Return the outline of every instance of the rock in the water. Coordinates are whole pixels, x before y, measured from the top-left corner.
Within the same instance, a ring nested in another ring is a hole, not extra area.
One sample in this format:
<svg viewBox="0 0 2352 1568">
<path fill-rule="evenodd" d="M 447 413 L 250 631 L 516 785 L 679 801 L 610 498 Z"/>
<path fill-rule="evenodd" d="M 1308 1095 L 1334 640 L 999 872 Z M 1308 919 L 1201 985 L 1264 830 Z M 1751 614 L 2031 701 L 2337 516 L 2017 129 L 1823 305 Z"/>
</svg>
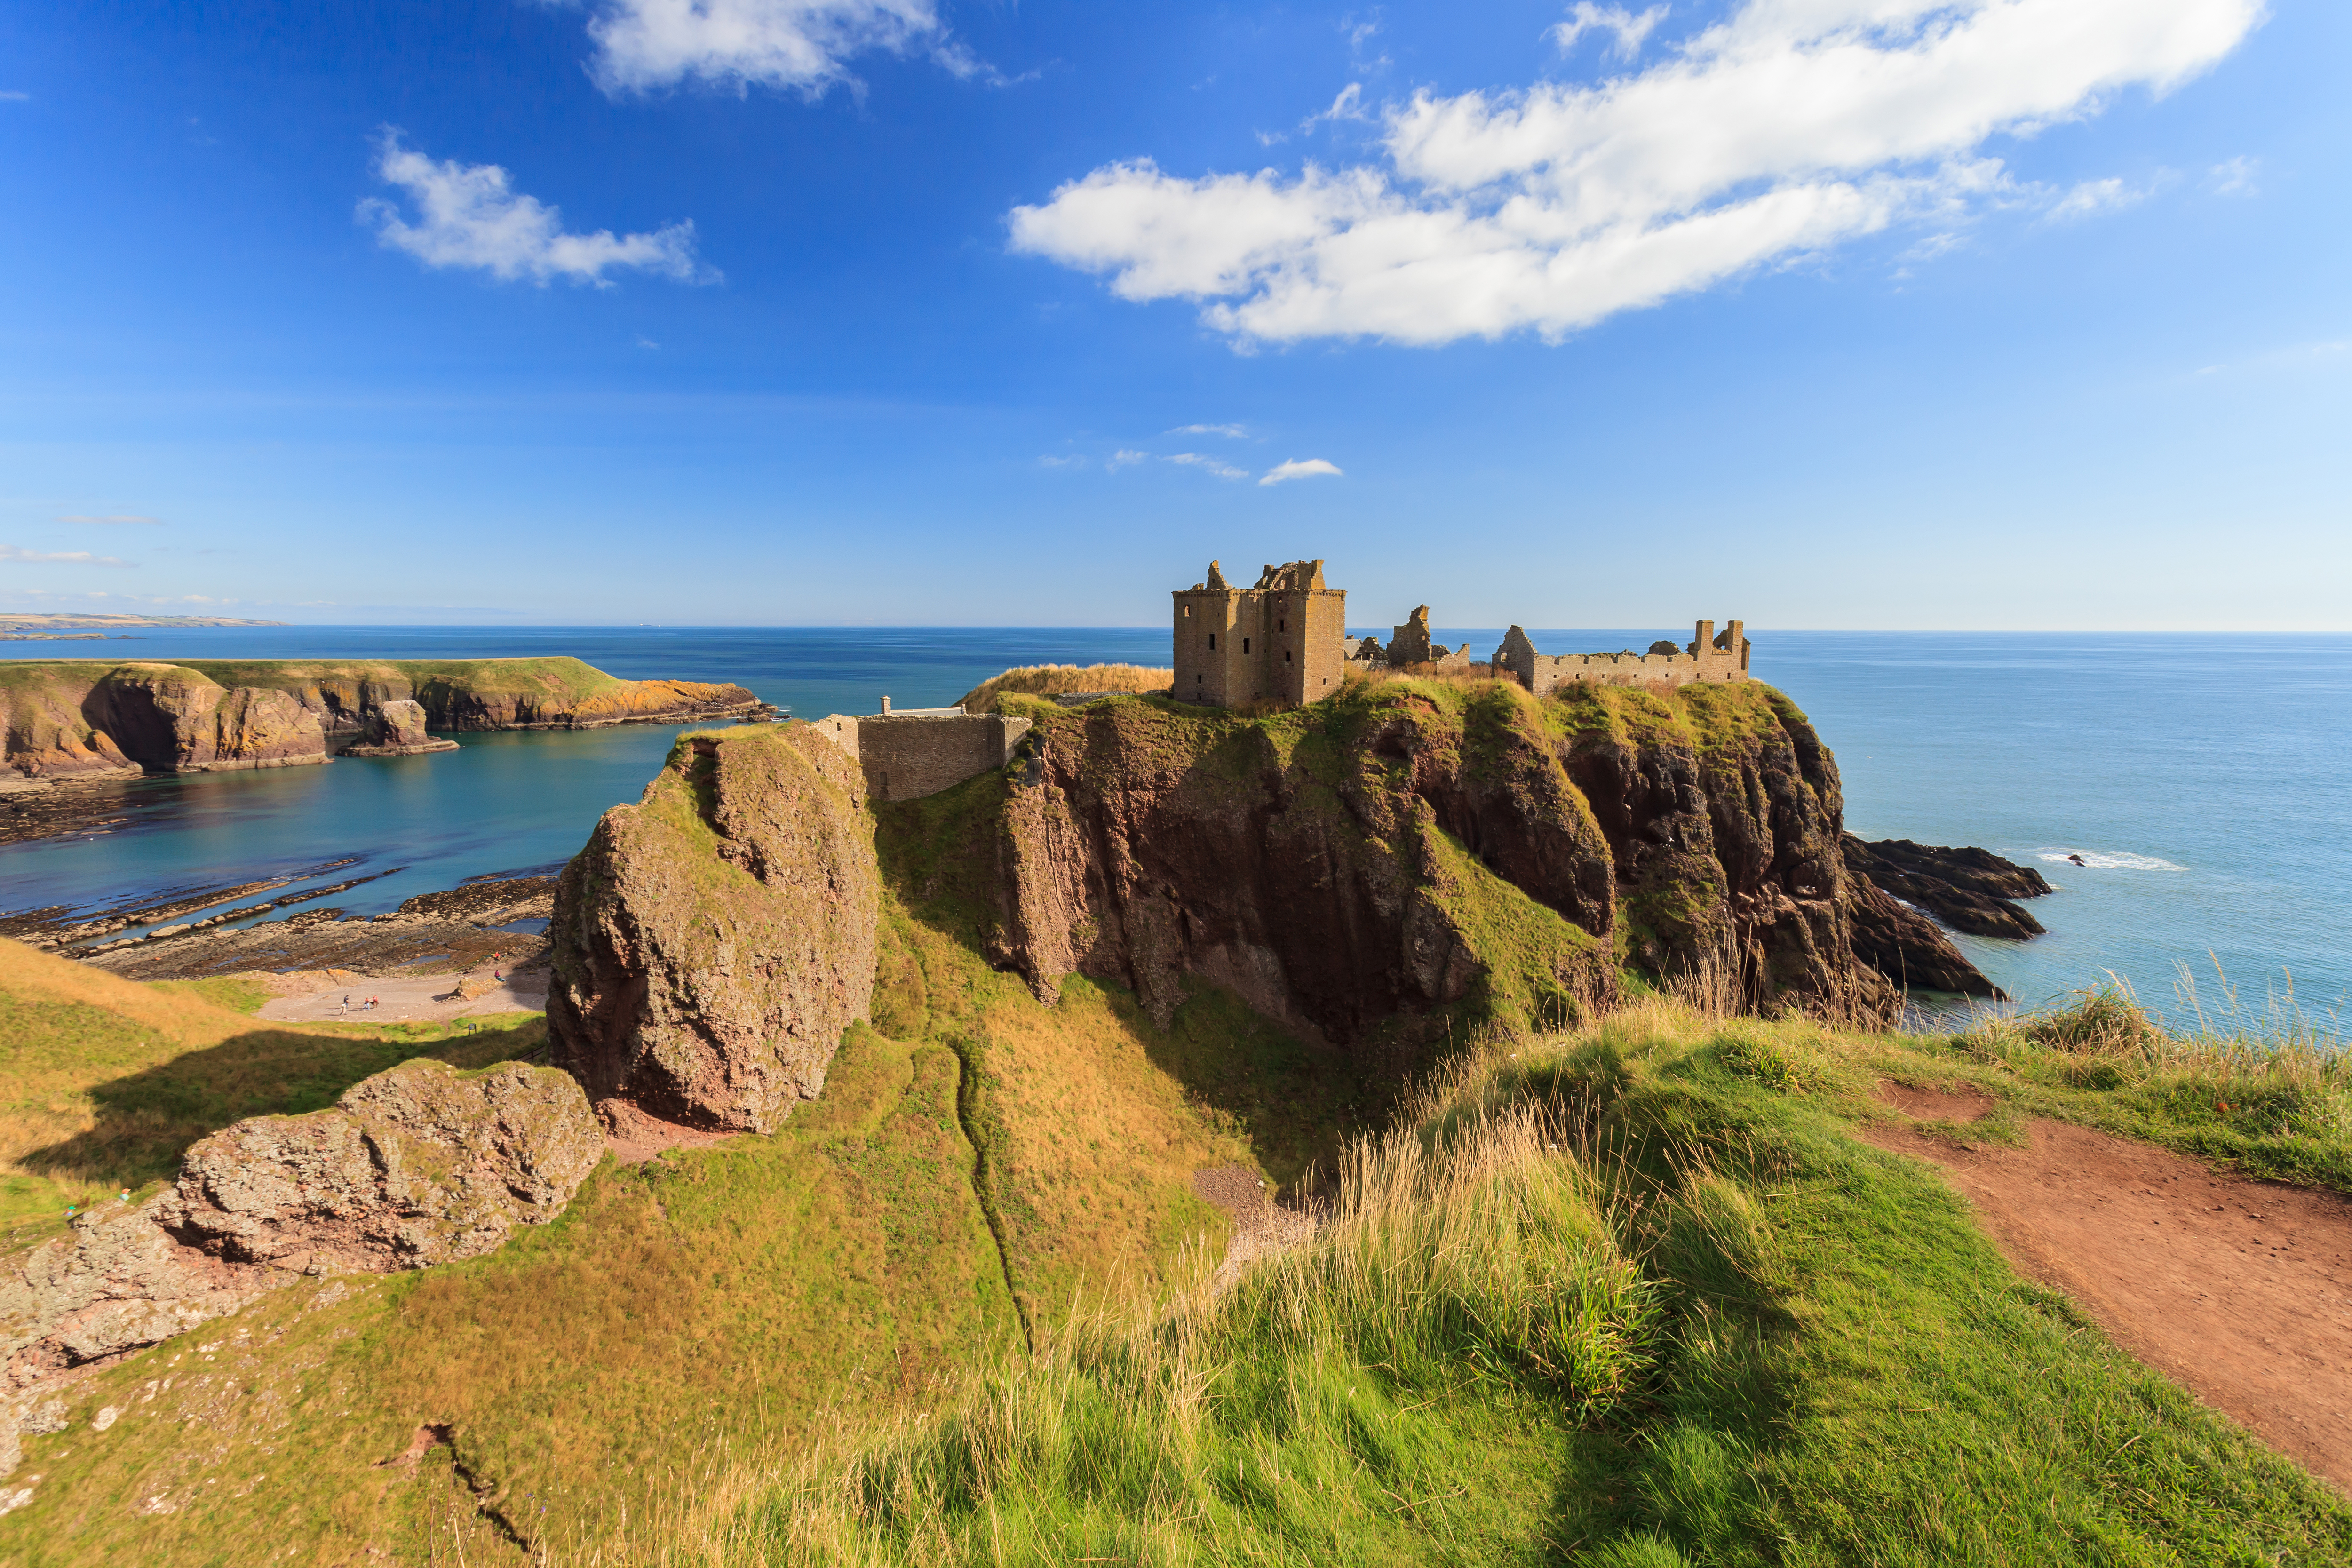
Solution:
<svg viewBox="0 0 2352 1568">
<path fill-rule="evenodd" d="M 801 1100 L 815 1098 L 845 1029 L 868 1015 L 876 966 L 879 874 L 859 766 L 809 725 L 797 723 L 685 736 L 637 805 L 609 810 L 559 883 L 552 922 L 553 973 L 547 1009 L 555 1060 L 577 1075 L 598 1102 L 618 1097 L 665 1121 L 703 1130 L 771 1131 Z"/>
<path fill-rule="evenodd" d="M 1848 868 L 1907 903 L 1927 910 L 1952 928 L 1972 935 L 2021 940 L 2042 934 L 2045 927 L 2011 900 L 2043 896 L 2053 889 L 2036 870 L 2017 865 L 1979 847 L 1931 847 L 1903 839 L 1864 842 L 1848 833 L 1842 844 Z"/>
<path fill-rule="evenodd" d="M 603 1154 L 603 1131 L 576 1080 L 560 1071 L 509 1061 L 470 1074 L 426 1058 L 375 1075 L 349 1089 L 334 1109 L 302 1116 L 250 1118 L 191 1147 L 165 1224 L 184 1240 L 226 1260 L 308 1273 L 387 1272 L 468 1258 L 497 1248 L 519 1225 L 543 1224 L 556 1216 Z"/>
<path fill-rule="evenodd" d="M 93 1361 L 158 1342 L 225 1314 L 306 1273 L 386 1272 L 474 1257 L 497 1247 L 519 1226 L 553 1219 L 604 1152 L 602 1131 L 578 1084 L 563 1072 L 510 1062 L 467 1074 L 435 1060 L 416 1060 L 361 1081 L 332 1109 L 300 1116 L 249 1118 L 191 1147 L 177 1184 L 137 1207 L 112 1205 L 79 1215 L 68 1237 L 47 1243 L 0 1270 L 0 1354 L 18 1386 L 52 1369 Z"/>
</svg>

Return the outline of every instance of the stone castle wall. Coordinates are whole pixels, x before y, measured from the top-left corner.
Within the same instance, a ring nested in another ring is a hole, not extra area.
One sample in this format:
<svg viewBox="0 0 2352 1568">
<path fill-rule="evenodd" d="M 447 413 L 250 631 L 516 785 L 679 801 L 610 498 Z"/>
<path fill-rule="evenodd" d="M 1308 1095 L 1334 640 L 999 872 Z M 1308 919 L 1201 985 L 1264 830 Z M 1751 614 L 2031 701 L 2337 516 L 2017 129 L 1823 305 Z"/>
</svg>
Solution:
<svg viewBox="0 0 2352 1568">
<path fill-rule="evenodd" d="M 1031 727 L 1031 720 L 994 714 L 967 715 L 959 709 L 865 716 L 829 715 L 813 727 L 858 763 L 871 797 L 877 800 L 908 800 L 930 795 L 1008 763 L 1020 739 Z"/>
<path fill-rule="evenodd" d="M 1522 628 L 1512 626 L 1491 661 L 1497 673 L 1509 673 L 1538 698 L 1565 686 L 1581 683 L 1614 686 L 1679 686 L 1688 684 L 1748 680 L 1750 647 L 1740 620 L 1730 621 L 1725 633 L 1717 638 L 1711 620 L 1696 621 L 1694 640 L 1681 651 L 1549 656 L 1538 652 Z"/>
</svg>

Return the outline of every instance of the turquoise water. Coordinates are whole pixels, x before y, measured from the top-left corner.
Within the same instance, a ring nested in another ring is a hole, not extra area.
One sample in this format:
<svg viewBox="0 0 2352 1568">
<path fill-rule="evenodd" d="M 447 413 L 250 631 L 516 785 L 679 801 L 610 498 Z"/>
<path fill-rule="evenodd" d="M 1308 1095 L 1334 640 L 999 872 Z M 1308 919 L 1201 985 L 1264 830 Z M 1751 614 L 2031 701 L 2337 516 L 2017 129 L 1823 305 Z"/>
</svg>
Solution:
<svg viewBox="0 0 2352 1568">
<path fill-rule="evenodd" d="M 1794 697 L 1838 753 L 1850 826 L 1865 837 L 1979 845 L 2042 868 L 2060 891 L 2032 905 L 2052 934 L 2025 944 L 1958 939 L 1987 973 L 2022 1000 L 2042 1000 L 2115 973 L 2167 1012 L 2179 1012 L 2178 966 L 2189 965 L 2209 1009 L 2216 1003 L 2216 962 L 2251 1009 L 2291 985 L 2302 1007 L 2325 1016 L 2352 987 L 2352 637 L 2213 635 L 1762 633 L 1755 638 L 1755 673 Z M 100 836 L 0 847 L 0 909 L 96 905 L 173 886 L 242 880 L 356 859 L 326 879 L 400 869 L 327 901 L 357 914 L 466 878 L 554 867 L 576 850 L 604 807 L 636 796 L 677 731 L 666 726 L 630 726 L 596 731 L 462 736 L 456 753 L 143 782 L 131 825 Z M 7 657 L 207 658 L 577 656 L 618 676 L 735 680 L 801 716 L 873 711 L 886 692 L 901 707 L 945 703 L 1009 664 L 1109 660 L 1166 664 L 1169 637 L 1161 628 L 196 628 L 96 645 L 0 644 Z M 1534 631 L 1546 652 L 1643 647 L 1687 628 Z M 1440 636 L 1491 649 L 1501 629 L 1448 627 Z"/>
</svg>

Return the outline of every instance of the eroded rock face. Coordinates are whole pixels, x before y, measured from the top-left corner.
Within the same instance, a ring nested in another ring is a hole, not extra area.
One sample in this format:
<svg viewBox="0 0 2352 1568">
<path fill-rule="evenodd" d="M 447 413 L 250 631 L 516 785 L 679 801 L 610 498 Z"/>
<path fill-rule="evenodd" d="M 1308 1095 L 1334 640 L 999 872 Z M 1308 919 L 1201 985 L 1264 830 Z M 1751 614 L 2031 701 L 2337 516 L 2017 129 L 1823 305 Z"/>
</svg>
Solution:
<svg viewBox="0 0 2352 1568">
<path fill-rule="evenodd" d="M 1592 1003 L 1614 995 L 1617 951 L 1656 975 L 1712 975 L 1731 1003 L 1769 1012 L 1801 1008 L 1869 1021 L 1890 1014 L 1896 992 L 1854 953 L 1851 890 L 1838 849 L 1843 803 L 1834 763 L 1795 708 L 1761 687 L 1734 694 L 1611 694 L 1543 704 L 1500 685 L 1454 711 L 1377 689 L 1307 710 L 1289 742 L 1259 727 L 1123 702 L 1038 720 L 1029 776 L 1009 793 L 1002 957 L 1049 996 L 1060 974 L 1085 972 L 1131 985 L 1157 1017 L 1170 1017 L 1188 972 L 1230 985 L 1260 1011 L 1344 1043 L 1391 1018 L 1460 1000 L 1480 973 L 1479 941 L 1433 892 L 1444 875 L 1433 827 L 1509 884 L 1599 941 L 1590 970 L 1562 982 Z"/>
<path fill-rule="evenodd" d="M 1415 702 L 1311 709 L 1322 745 L 1286 749 L 1265 726 L 1123 701 L 1041 720 L 1026 743 L 1034 762 L 1007 799 L 1002 959 L 1050 999 L 1062 975 L 1082 972 L 1129 985 L 1164 1027 L 1183 996 L 1181 975 L 1195 973 L 1233 989 L 1258 1011 L 1339 1044 L 1362 1039 L 1397 1015 L 1426 1014 L 1468 996 L 1483 973 L 1438 828 L 1494 872 L 1595 940 L 1552 984 L 1592 1004 L 1613 998 L 1617 970 L 1606 949 L 1613 900 L 1610 847 L 1533 721 L 1533 703 L 1498 689 L 1464 721 Z"/>
<path fill-rule="evenodd" d="M 560 880 L 550 931 L 554 967 L 547 1011 L 555 1062 L 575 1073 L 598 1102 L 615 1097 L 663 1120 L 702 1130 L 771 1131 L 799 1101 L 816 1097 L 845 1029 L 869 1012 L 875 971 L 880 881 L 858 766 L 805 723 L 687 735 L 637 804 L 611 809 Z"/>
<path fill-rule="evenodd" d="M 1850 903 L 1854 953 L 1894 984 L 1906 990 L 1934 990 L 1997 999 L 2005 995 L 1958 948 L 1934 921 L 1878 887 L 1867 876 L 1857 873 L 1851 877 L 1853 889 Z"/>
<path fill-rule="evenodd" d="M 138 1206 L 107 1205 L 77 1217 L 70 1236 L 45 1244 L 0 1269 L 0 1352 L 16 1387 L 52 1371 L 152 1344 L 231 1311 L 303 1274 L 395 1271 L 478 1256 L 500 1245 L 517 1226 L 552 1220 L 604 1153 L 603 1132 L 576 1081 L 556 1070 L 507 1062 L 473 1074 L 420 1059 L 362 1080 L 331 1109 L 301 1116 L 249 1118 L 193 1145 L 175 1185 Z"/>
</svg>

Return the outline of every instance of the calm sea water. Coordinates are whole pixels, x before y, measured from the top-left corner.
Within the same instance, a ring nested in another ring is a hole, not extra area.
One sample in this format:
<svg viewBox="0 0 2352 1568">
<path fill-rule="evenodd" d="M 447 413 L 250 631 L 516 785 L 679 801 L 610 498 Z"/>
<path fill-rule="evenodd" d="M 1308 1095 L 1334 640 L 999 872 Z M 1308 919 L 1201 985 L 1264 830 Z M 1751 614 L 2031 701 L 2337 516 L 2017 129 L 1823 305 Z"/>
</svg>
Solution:
<svg viewBox="0 0 2352 1568">
<path fill-rule="evenodd" d="M 2250 1011 L 2291 988 L 2300 1007 L 2323 1016 L 2352 997 L 2352 637 L 2221 635 L 1763 633 L 1756 633 L 1755 673 L 1794 697 L 1838 753 L 1849 826 L 1863 836 L 1982 846 L 2042 869 L 2060 890 L 2032 905 L 2051 933 L 2026 944 L 1958 939 L 1998 984 L 2032 1002 L 2116 974 L 2170 1014 L 2183 1010 L 2177 977 L 2185 964 L 2211 1010 L 2225 975 Z M 400 869 L 329 901 L 360 914 L 473 877 L 554 867 L 576 850 L 604 808 L 637 796 L 677 731 L 666 726 L 628 726 L 594 731 L 463 736 L 455 753 L 143 782 L 132 824 L 100 836 L 0 847 L 0 909 L 95 905 L 173 886 L 247 879 L 356 859 L 329 878 Z M 734 680 L 801 716 L 945 703 L 1010 664 L 1169 660 L 1164 628 L 194 628 L 107 644 L 0 644 L 12 658 L 452 658 L 572 654 L 618 676 Z M 1687 628 L 1534 631 L 1546 652 L 1640 647 Z M 1483 654 L 1501 628 L 1440 628 Z"/>
</svg>

